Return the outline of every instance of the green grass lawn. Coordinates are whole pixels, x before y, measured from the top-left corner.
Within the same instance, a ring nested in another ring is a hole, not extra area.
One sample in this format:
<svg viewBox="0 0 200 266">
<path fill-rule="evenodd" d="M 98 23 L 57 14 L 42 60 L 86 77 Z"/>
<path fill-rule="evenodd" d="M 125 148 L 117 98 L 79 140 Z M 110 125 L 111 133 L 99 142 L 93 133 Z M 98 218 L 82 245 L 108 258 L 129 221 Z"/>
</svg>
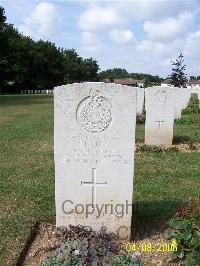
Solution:
<svg viewBox="0 0 200 266">
<path fill-rule="evenodd" d="M 5 95 L 0 97 L 0 207 L 0 231 L 1 235 L 0 244 L 0 265 L 12 265 L 16 262 L 17 258 L 29 235 L 31 230 L 37 221 L 55 221 L 54 190 L 53 138 L 53 97 L 50 95 Z M 136 153 L 134 199 L 138 203 L 137 208 L 138 217 L 142 219 L 155 219 L 153 218 L 165 219 L 172 213 L 177 202 L 185 201 L 191 196 L 200 195 L 200 153 L 196 152 L 186 153 L 172 151 L 166 152 L 140 152 Z M 174 135 L 176 142 L 181 141 L 200 141 L 199 115 L 190 114 L 186 114 L 182 116 L 186 119 L 192 119 L 192 124 L 188 124 L 184 121 L 175 125 Z M 144 137 L 144 125 L 137 125 L 137 140 L 142 140 Z"/>
</svg>

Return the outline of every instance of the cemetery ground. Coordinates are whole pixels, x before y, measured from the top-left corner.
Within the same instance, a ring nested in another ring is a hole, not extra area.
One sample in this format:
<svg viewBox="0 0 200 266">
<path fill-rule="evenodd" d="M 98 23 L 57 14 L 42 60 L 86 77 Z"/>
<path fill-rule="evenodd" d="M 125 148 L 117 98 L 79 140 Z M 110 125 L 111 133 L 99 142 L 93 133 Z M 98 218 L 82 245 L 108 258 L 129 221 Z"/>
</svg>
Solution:
<svg viewBox="0 0 200 266">
<path fill-rule="evenodd" d="M 37 222 L 55 223 L 54 184 L 53 137 L 53 95 L 30 95 L 2 95 L 0 98 L 0 174 L 0 230 L 1 234 L 0 245 L 0 265 L 12 265 L 18 261 L 19 257 L 31 235 Z M 200 171 L 200 150 L 199 146 L 200 140 L 200 115 L 196 113 L 192 114 L 192 106 L 197 100 L 194 95 L 189 107 L 183 111 L 182 118 L 175 123 L 174 130 L 174 146 L 165 150 L 156 148 L 150 148 L 142 144 L 144 137 L 144 124 L 137 124 L 136 137 L 137 148 L 135 164 L 134 191 L 134 202 L 136 203 L 135 214 L 138 223 L 150 223 L 155 220 L 167 222 L 175 211 L 175 208 L 178 203 L 185 202 L 191 197 L 200 196 L 200 187 L 199 183 Z"/>
</svg>

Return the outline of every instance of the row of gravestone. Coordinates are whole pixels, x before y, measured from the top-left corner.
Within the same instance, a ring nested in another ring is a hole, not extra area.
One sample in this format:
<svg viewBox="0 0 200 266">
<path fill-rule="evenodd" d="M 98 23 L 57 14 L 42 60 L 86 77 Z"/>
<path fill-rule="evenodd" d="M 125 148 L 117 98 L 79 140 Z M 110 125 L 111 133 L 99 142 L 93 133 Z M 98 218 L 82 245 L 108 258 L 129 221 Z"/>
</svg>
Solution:
<svg viewBox="0 0 200 266">
<path fill-rule="evenodd" d="M 191 89 L 186 88 L 172 87 L 164 87 L 157 86 L 151 87 L 145 89 L 141 88 L 136 88 L 137 98 L 137 113 L 142 115 L 144 103 L 145 100 L 146 123 L 145 121 L 145 144 L 150 145 L 171 145 L 173 138 L 173 131 L 174 119 L 181 118 L 181 113 L 184 108 L 186 108 L 190 100 L 191 94 Z M 200 100 L 200 89 L 197 93 Z"/>
<path fill-rule="evenodd" d="M 145 132 L 145 144 L 150 145 L 171 145 L 173 138 L 173 131 L 174 119 L 181 118 L 181 113 L 184 108 L 186 108 L 190 100 L 191 95 L 191 91 L 187 88 L 167 87 L 150 87 L 145 90 L 145 109 L 146 113 Z"/>
<path fill-rule="evenodd" d="M 60 86 L 54 89 L 54 148 L 56 215 L 56 226 L 82 225 L 87 226 L 95 230 L 102 230 L 116 233 L 123 239 L 130 237 L 131 230 L 133 187 L 134 165 L 135 139 L 136 113 L 143 112 L 144 96 L 144 89 L 125 86 L 119 84 L 87 82 Z M 171 143 L 173 132 L 173 120 L 181 116 L 181 110 L 187 106 L 190 98 L 190 92 L 182 88 L 152 87 L 146 89 L 145 106 L 146 113 L 145 138 L 147 143 L 156 144 Z"/>
<path fill-rule="evenodd" d="M 37 94 L 40 93 L 38 94 L 42 93 L 49 94 L 53 93 L 53 90 L 21 90 L 21 93 L 24 94 Z"/>
</svg>

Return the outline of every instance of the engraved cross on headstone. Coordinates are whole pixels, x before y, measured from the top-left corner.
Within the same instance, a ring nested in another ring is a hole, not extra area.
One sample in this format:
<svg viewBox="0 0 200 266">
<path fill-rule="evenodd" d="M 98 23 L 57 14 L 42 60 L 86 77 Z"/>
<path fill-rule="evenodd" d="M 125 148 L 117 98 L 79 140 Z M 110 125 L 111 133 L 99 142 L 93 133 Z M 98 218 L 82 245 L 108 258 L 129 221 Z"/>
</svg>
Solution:
<svg viewBox="0 0 200 266">
<path fill-rule="evenodd" d="M 81 186 L 85 185 L 86 186 L 91 186 L 92 188 L 92 205 L 96 204 L 96 187 L 99 186 L 106 186 L 107 184 L 107 182 L 100 183 L 96 182 L 96 168 L 92 168 L 92 182 L 85 182 L 81 181 Z"/>
<path fill-rule="evenodd" d="M 159 123 L 159 130 L 161 126 L 161 123 L 164 123 L 165 121 L 160 120 L 158 121 L 154 121 Z"/>
</svg>

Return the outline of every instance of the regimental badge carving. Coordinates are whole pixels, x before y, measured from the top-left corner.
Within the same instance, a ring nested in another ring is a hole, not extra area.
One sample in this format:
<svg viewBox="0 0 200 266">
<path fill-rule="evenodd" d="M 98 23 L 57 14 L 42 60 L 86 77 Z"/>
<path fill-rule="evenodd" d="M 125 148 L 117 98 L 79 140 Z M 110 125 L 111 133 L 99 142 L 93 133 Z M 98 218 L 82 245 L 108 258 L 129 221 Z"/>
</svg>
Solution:
<svg viewBox="0 0 200 266">
<path fill-rule="evenodd" d="M 167 99 L 167 93 L 164 91 L 157 91 L 155 94 L 156 102 L 157 100 L 158 104 L 162 104 L 166 103 Z"/>
<path fill-rule="evenodd" d="M 98 132 L 100 132 L 106 130 L 109 126 L 112 120 L 112 106 L 108 99 L 100 95 L 100 91 L 96 90 L 96 91 L 92 93 L 87 97 L 82 100 L 79 104 L 77 108 L 76 114 L 77 120 L 79 124 L 83 129 L 93 133 Z"/>
</svg>

